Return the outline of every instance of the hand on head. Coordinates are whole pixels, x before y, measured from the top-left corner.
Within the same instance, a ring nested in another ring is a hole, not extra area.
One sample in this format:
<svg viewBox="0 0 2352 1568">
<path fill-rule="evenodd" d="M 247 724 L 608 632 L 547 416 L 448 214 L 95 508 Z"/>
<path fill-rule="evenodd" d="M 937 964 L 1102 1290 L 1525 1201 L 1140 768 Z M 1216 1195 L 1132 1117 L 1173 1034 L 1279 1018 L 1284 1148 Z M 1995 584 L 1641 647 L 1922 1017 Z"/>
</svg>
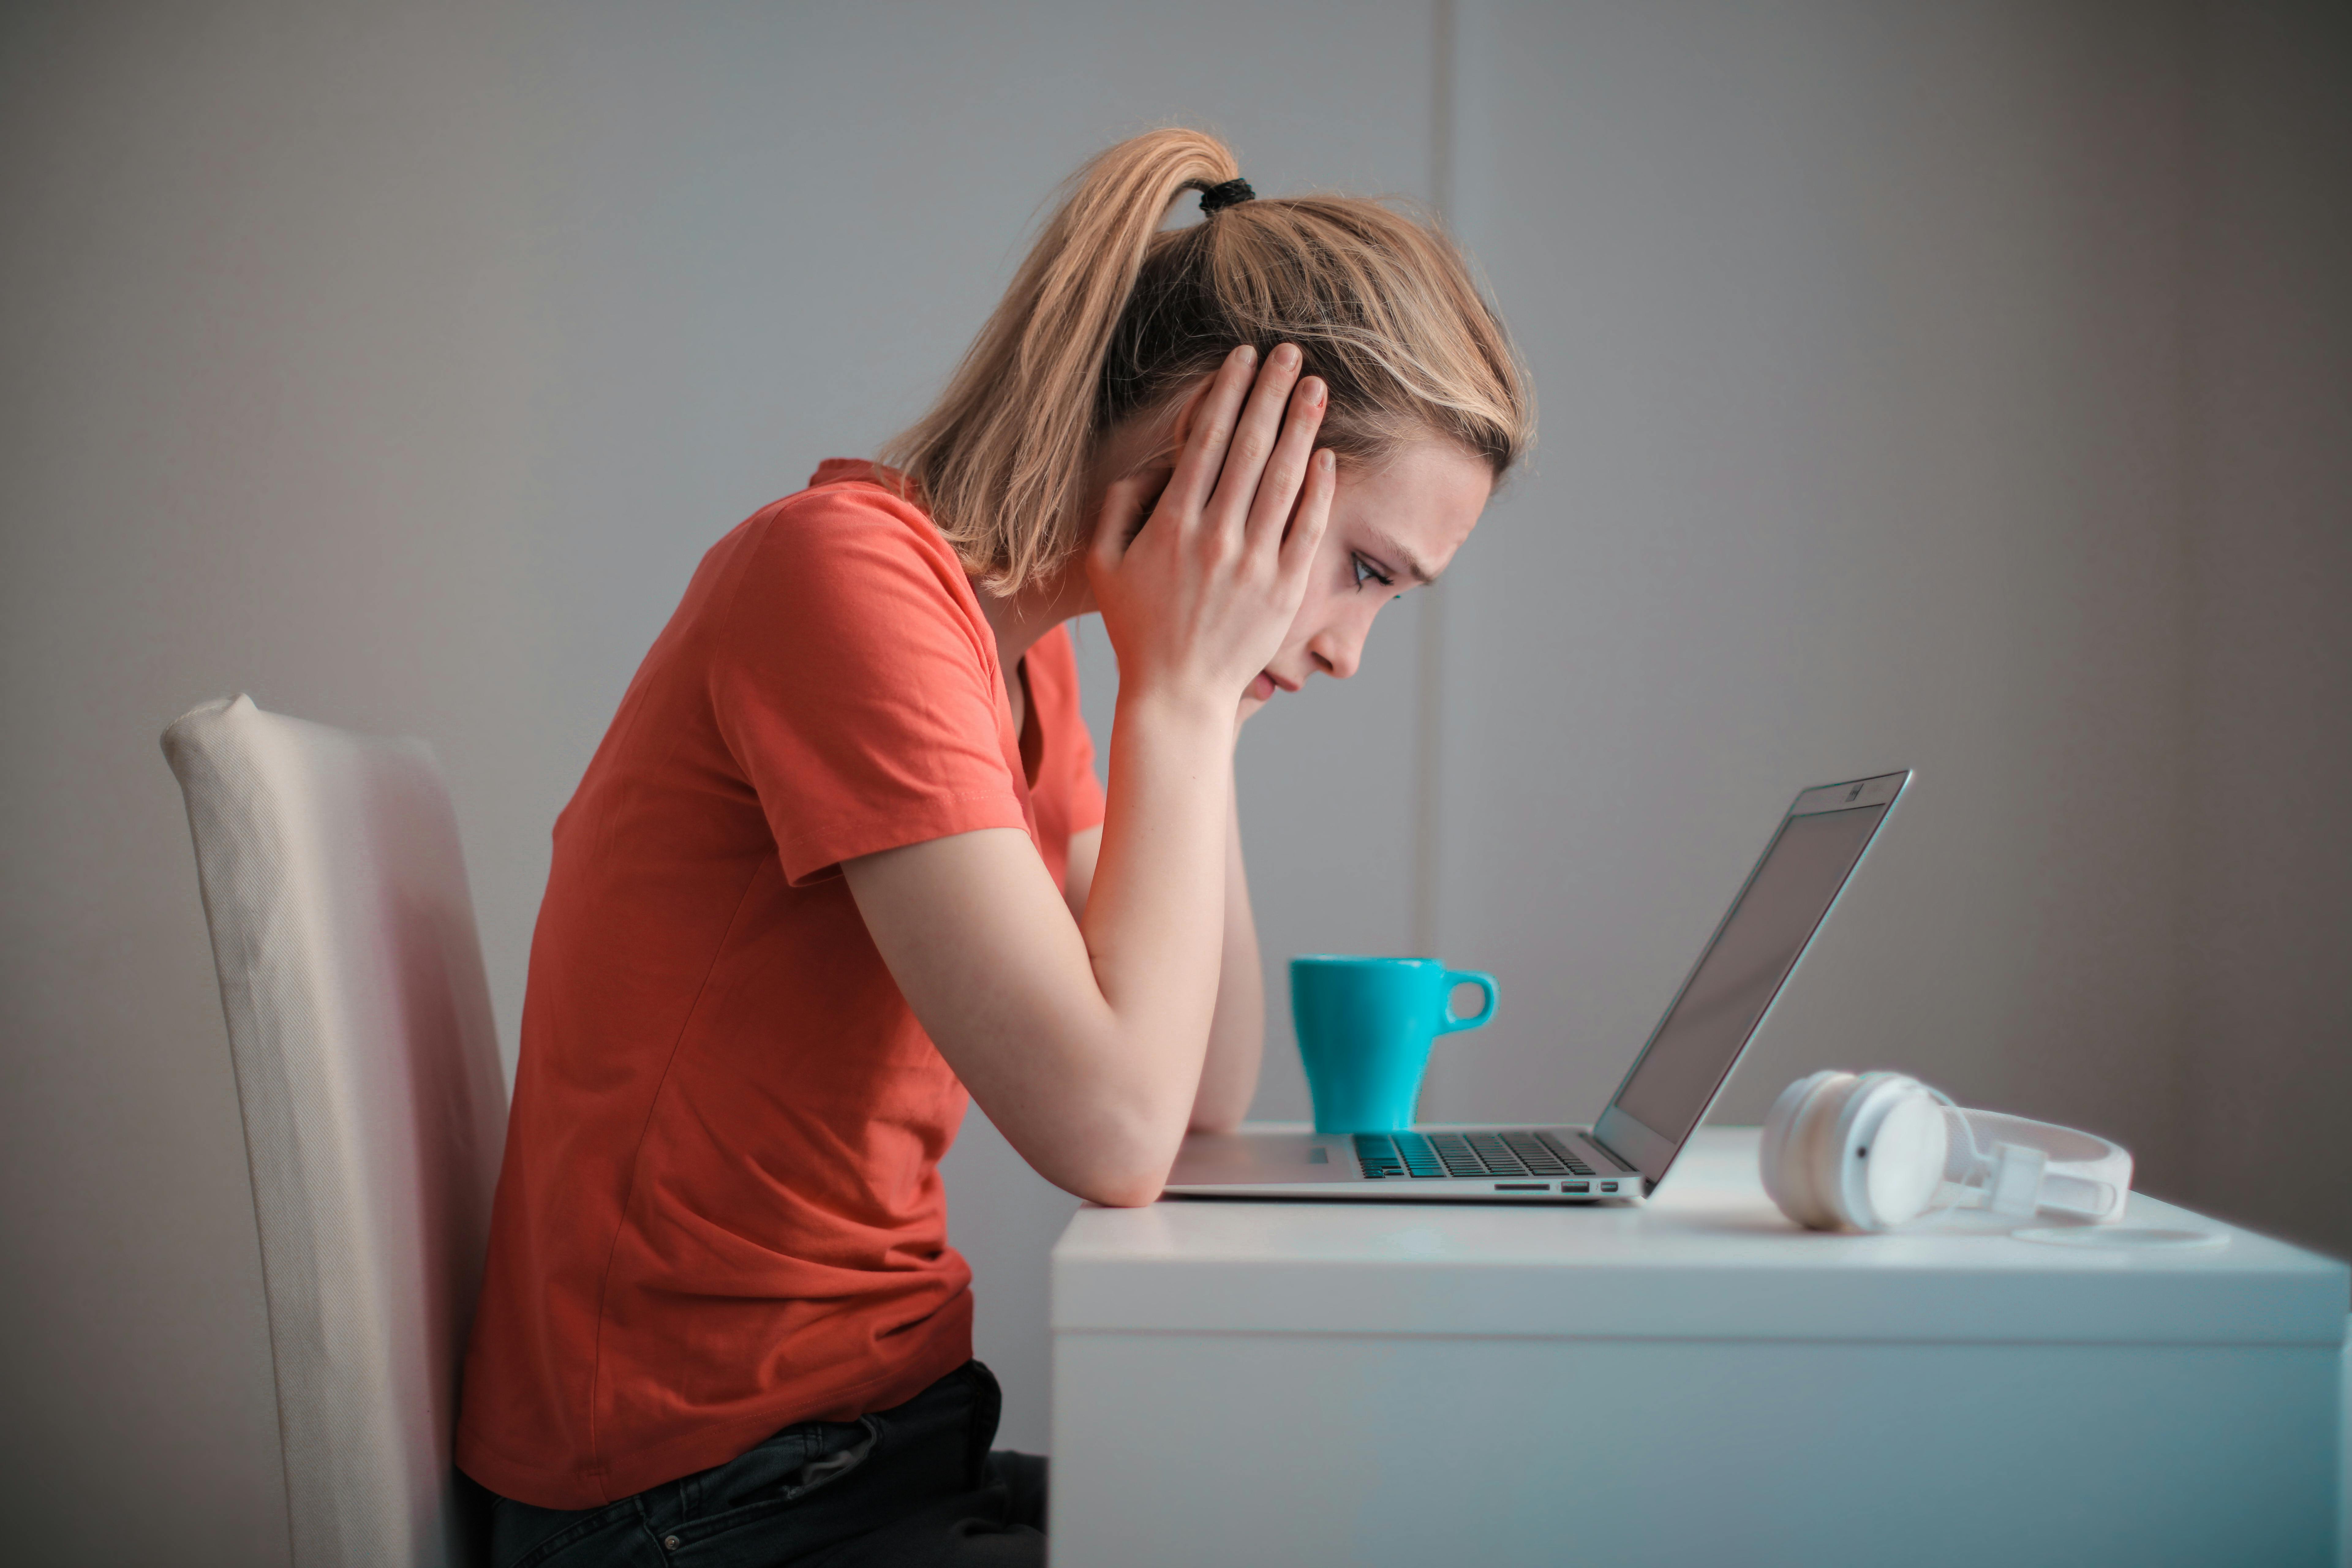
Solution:
<svg viewBox="0 0 2352 1568">
<path fill-rule="evenodd" d="M 1300 353 L 1285 343 L 1259 365 L 1247 346 L 1233 351 L 1202 394 L 1172 474 L 1149 465 L 1113 482 L 1107 491 L 1087 558 L 1087 576 L 1119 663 L 1123 692 L 1215 704 L 1238 711 L 1280 649 L 1306 593 L 1307 576 L 1328 519 L 1336 479 L 1332 455 L 1313 446 L 1327 401 L 1321 381 L 1299 376 Z"/>
</svg>

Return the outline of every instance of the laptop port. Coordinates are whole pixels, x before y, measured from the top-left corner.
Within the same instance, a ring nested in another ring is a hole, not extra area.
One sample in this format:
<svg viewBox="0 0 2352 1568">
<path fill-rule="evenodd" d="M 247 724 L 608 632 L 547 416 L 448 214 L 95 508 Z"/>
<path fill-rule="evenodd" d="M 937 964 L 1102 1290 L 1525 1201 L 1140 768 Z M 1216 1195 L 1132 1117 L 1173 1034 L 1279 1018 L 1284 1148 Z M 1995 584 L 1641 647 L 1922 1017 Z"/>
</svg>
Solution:
<svg viewBox="0 0 2352 1568">
<path fill-rule="evenodd" d="M 1583 1181 L 1574 1181 L 1562 1184 L 1561 1192 L 1568 1194 L 1588 1194 L 1591 1189 L 1591 1183 Z"/>
<path fill-rule="evenodd" d="M 1496 1183 L 1494 1190 L 1500 1192 L 1546 1192 L 1550 1190 L 1548 1183 Z"/>
<path fill-rule="evenodd" d="M 1613 1194 L 1619 1191 L 1619 1183 L 1614 1181 L 1607 1181 L 1601 1184 L 1600 1191 L 1604 1194 Z"/>
</svg>

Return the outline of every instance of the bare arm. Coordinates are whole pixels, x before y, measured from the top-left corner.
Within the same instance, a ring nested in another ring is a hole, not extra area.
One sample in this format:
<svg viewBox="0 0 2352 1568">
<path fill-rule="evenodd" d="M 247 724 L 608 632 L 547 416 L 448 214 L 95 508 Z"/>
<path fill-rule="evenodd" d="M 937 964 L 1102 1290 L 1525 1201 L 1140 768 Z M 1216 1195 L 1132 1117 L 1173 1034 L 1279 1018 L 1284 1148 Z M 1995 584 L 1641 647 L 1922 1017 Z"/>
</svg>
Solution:
<svg viewBox="0 0 2352 1568">
<path fill-rule="evenodd" d="M 1223 784 L 1233 721 L 1207 710 L 1158 709 L 1123 696 L 1114 734 L 1109 816 L 1084 917 L 1075 921 L 1025 832 L 989 828 L 866 856 L 845 864 L 850 887 L 881 955 L 934 1043 L 1008 1141 L 1047 1179 L 1082 1197 L 1116 1205 L 1147 1203 L 1158 1195 L 1197 1092 L 1213 1003 L 1222 935 Z"/>
<path fill-rule="evenodd" d="M 1236 803 L 1229 821 L 1224 897 L 1225 913 L 1216 998 L 1202 1075 L 1189 1125 L 1192 1131 L 1228 1132 L 1239 1124 L 1255 1095 L 1260 1071 L 1265 1026 L 1264 973 L 1243 858 Z M 1063 894 L 1074 915 L 1082 916 L 1099 850 L 1102 831 L 1097 826 L 1072 836 Z"/>
<path fill-rule="evenodd" d="M 1250 393 L 1250 364 L 1237 356 L 1218 374 L 1193 437 L 1146 527 L 1125 542 L 1146 493 L 1139 484 L 1114 485 L 1087 566 L 1121 668 L 1106 819 L 1081 911 L 1075 919 L 1024 833 L 988 829 L 862 857 L 844 865 L 851 891 L 882 956 L 934 1043 L 1008 1140 L 1046 1178 L 1081 1196 L 1110 1204 L 1144 1204 L 1158 1194 L 1200 1095 L 1227 941 L 1232 765 L 1237 708 L 1247 684 L 1275 654 L 1304 594 L 1306 572 L 1328 518 L 1333 476 L 1328 456 L 1311 449 L 1323 406 L 1320 384 L 1309 382 L 1291 406 L 1296 352 L 1273 355 Z"/>
</svg>

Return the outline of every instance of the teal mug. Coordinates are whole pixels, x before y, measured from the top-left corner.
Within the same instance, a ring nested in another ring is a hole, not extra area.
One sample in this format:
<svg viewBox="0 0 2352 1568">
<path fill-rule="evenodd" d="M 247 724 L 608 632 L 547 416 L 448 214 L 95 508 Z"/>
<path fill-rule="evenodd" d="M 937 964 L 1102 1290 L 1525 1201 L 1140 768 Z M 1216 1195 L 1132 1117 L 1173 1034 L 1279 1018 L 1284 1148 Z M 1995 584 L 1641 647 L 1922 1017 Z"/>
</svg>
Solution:
<svg viewBox="0 0 2352 1568">
<path fill-rule="evenodd" d="M 1496 982 L 1485 973 L 1451 970 L 1434 958 L 1303 955 L 1290 961 L 1291 1001 L 1295 1027 L 1313 1103 L 1318 1133 L 1400 1131 L 1410 1127 L 1433 1041 L 1439 1035 L 1478 1027 L 1493 1019 L 1496 999 Z M 1485 1006 L 1471 1017 L 1455 1017 L 1451 1009 L 1451 993 L 1462 984 L 1475 984 L 1484 994 Z"/>
</svg>

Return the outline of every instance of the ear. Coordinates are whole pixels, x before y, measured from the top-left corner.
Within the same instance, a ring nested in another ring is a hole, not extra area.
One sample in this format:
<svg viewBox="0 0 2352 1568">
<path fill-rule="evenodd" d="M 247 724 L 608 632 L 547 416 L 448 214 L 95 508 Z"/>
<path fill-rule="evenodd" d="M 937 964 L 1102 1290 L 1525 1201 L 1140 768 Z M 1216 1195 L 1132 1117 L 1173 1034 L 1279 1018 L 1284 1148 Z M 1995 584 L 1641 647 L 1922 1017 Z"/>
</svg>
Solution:
<svg viewBox="0 0 2352 1568">
<path fill-rule="evenodd" d="M 1156 468 L 1172 471 L 1180 456 L 1191 439 L 1201 410 L 1214 381 L 1214 374 L 1203 374 L 1179 400 L 1160 441 L 1156 443 L 1150 455 L 1135 467 L 1135 473 Z"/>
<path fill-rule="evenodd" d="M 1126 531 L 1129 539 L 1140 528 L 1172 476 L 1179 459 L 1196 426 L 1203 401 L 1213 384 L 1213 374 L 1205 374 L 1179 395 L 1172 412 L 1156 416 L 1153 426 L 1123 426 L 1112 434 L 1106 471 L 1110 486 L 1136 483 L 1140 503 Z M 1089 527 L 1099 527 L 1100 511 Z"/>
<path fill-rule="evenodd" d="M 1203 375 L 1182 398 L 1171 429 L 1171 443 L 1177 450 L 1181 450 L 1190 440 L 1200 412 L 1213 384 L 1213 376 Z"/>
</svg>

